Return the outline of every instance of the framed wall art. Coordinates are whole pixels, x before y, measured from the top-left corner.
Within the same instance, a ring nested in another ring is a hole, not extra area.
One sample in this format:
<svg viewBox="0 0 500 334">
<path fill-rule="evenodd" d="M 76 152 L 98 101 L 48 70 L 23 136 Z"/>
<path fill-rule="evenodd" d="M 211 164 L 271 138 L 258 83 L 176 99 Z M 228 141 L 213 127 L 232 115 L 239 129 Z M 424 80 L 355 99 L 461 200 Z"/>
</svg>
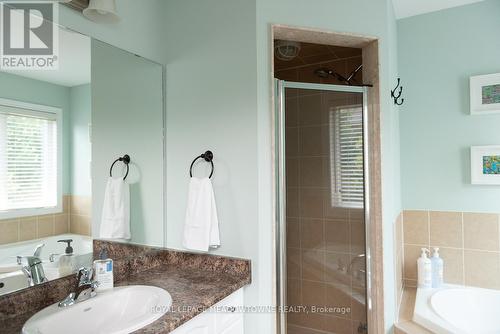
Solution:
<svg viewBox="0 0 500 334">
<path fill-rule="evenodd" d="M 471 146 L 471 184 L 477 184 L 500 185 L 500 145 L 493 146 Z"/>
<path fill-rule="evenodd" d="M 476 115 L 496 113 L 500 113 L 500 73 L 476 76 L 470 77 L 470 111 L 471 115 Z"/>
</svg>

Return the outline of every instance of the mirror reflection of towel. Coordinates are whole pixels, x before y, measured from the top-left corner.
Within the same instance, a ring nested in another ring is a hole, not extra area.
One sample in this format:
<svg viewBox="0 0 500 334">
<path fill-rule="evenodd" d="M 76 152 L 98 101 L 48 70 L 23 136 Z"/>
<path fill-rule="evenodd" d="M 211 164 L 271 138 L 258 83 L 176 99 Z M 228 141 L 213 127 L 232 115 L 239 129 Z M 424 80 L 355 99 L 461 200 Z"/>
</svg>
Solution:
<svg viewBox="0 0 500 334">
<path fill-rule="evenodd" d="M 210 178 L 198 178 L 192 177 L 189 184 L 188 197 L 184 230 L 183 246 L 187 249 L 206 252 L 211 248 L 216 248 L 220 246 L 219 229 L 215 199 L 212 183 Z"/>
<path fill-rule="evenodd" d="M 114 178 L 110 177 L 107 182 L 104 199 L 99 238 L 116 239 L 131 239 L 130 226 L 130 195 L 129 184 L 125 182 L 122 178 Z"/>
</svg>

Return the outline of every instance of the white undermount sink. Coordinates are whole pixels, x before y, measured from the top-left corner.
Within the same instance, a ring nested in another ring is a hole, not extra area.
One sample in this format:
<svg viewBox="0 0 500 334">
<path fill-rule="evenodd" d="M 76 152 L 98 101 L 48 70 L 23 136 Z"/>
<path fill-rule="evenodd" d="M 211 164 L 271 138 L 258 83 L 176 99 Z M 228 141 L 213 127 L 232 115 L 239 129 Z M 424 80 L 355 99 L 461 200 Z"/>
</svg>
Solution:
<svg viewBox="0 0 500 334">
<path fill-rule="evenodd" d="M 61 309 L 57 303 L 46 308 L 37 313 L 28 320 L 23 327 L 22 334 L 64 334 L 68 333 L 77 334 L 99 333 L 106 334 L 116 334 L 129 333 L 139 329 L 155 321 L 168 311 L 172 303 L 172 299 L 169 293 L 163 289 L 152 286 L 135 285 L 114 288 L 103 292 L 98 292 L 95 297 Z"/>
</svg>

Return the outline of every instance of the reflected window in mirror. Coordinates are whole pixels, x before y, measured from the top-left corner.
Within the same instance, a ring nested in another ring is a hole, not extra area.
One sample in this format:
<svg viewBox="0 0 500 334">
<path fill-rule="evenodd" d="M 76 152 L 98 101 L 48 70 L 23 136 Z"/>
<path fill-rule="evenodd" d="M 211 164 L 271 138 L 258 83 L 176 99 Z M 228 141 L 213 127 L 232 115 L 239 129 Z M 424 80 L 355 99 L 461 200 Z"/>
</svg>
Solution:
<svg viewBox="0 0 500 334">
<path fill-rule="evenodd" d="M 5 99 L 0 99 L 0 219 L 42 215 L 62 212 L 62 187 L 61 183 L 62 149 L 62 110 L 57 108 Z"/>
<path fill-rule="evenodd" d="M 55 70 L 0 70 L 0 296 L 37 284 L 71 274 L 80 266 L 90 266 L 92 258 L 91 217 L 91 116 L 92 110 L 91 87 L 91 38 L 60 27 L 59 36 L 59 68 Z M 40 263 L 43 270 L 43 277 L 36 279 L 30 278 L 32 263 Z M 67 249 L 72 249 L 71 255 L 67 253 Z"/>
</svg>

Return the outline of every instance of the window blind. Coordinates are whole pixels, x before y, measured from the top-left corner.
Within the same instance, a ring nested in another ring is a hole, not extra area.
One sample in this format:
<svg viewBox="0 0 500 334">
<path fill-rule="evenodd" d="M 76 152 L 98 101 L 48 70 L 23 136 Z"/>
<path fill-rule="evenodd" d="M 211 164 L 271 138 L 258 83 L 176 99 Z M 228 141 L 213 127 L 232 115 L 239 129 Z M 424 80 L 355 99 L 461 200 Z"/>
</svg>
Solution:
<svg viewBox="0 0 500 334">
<path fill-rule="evenodd" d="M 53 207 L 57 206 L 57 165 L 58 148 L 57 141 L 57 119 L 55 114 L 0 105 L 0 212 L 4 211 Z"/>
<path fill-rule="evenodd" d="M 332 178 L 332 201 L 333 206 L 341 207 L 362 208 L 364 201 L 364 181 L 363 148 L 363 123 L 362 106 L 335 107 L 330 113 L 331 135 L 331 157 L 333 158 L 331 162 Z"/>
</svg>

